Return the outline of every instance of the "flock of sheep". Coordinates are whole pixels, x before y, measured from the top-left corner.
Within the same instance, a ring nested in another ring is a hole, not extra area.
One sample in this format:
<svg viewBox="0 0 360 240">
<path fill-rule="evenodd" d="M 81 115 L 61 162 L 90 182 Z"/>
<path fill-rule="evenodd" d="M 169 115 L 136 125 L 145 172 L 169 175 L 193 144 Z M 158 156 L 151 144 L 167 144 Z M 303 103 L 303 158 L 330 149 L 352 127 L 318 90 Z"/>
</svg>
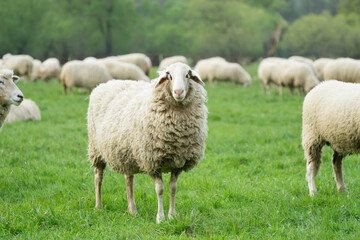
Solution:
<svg viewBox="0 0 360 240">
<path fill-rule="evenodd" d="M 28 78 L 34 81 L 40 78 L 46 81 L 54 77 L 62 84 L 65 94 L 74 87 L 91 90 L 88 111 L 88 157 L 94 169 L 95 180 L 96 208 L 102 208 L 101 191 L 104 170 L 106 166 L 115 171 L 125 175 L 128 201 L 128 213 L 136 214 L 133 186 L 134 173 L 147 173 L 154 181 L 158 201 L 157 224 L 165 219 L 163 204 L 164 185 L 162 179 L 162 173 L 171 173 L 169 186 L 170 198 L 169 219 L 175 215 L 175 198 L 178 177 L 181 172 L 192 170 L 203 158 L 208 129 L 207 124 L 208 109 L 205 105 L 207 98 L 203 80 L 207 79 L 212 87 L 215 81 L 230 81 L 247 86 L 251 83 L 252 77 L 237 63 L 231 63 L 220 57 L 199 60 L 193 69 L 187 65 L 187 59 L 181 55 L 165 59 L 159 65 L 159 76 L 151 81 L 148 76 L 152 65 L 150 59 L 144 54 L 137 53 L 98 59 L 91 57 L 82 60 L 75 60 L 65 63 L 61 69 L 58 59 L 48 59 L 42 63 L 26 55 L 4 55 L 1 65 L 0 76 L 0 130 L 5 120 L 9 122 L 28 119 L 22 116 L 22 112 L 33 115 L 30 119 L 40 120 L 40 110 L 33 101 L 26 99 L 14 83 L 19 79 L 14 73 Z M 321 163 L 321 148 L 327 144 L 335 151 L 332 160 L 338 191 L 346 191 L 342 175 L 342 159 L 348 154 L 360 152 L 360 125 L 357 117 L 360 117 L 360 110 L 357 106 L 360 95 L 360 61 L 346 58 L 336 59 L 319 59 L 314 61 L 296 55 L 288 59 L 276 58 L 266 58 L 259 64 L 258 77 L 262 82 L 267 93 L 272 85 L 278 87 L 282 95 L 282 87 L 288 87 L 292 94 L 295 88 L 307 93 L 303 107 L 303 122 L 302 143 L 307 161 L 307 172 L 306 176 L 309 186 L 310 195 L 316 194 L 315 178 Z"/>
</svg>

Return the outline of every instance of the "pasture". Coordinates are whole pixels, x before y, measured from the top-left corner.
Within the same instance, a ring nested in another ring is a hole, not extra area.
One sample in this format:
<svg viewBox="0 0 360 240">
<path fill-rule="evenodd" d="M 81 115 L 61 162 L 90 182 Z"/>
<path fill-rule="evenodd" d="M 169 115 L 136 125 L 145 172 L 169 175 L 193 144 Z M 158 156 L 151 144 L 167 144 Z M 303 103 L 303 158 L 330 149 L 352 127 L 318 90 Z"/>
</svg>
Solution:
<svg viewBox="0 0 360 240">
<path fill-rule="evenodd" d="M 18 84 L 26 97 L 35 101 L 41 109 L 42 120 L 38 122 L 23 122 L 4 125 L 0 138 L 0 238 L 5 239 L 174 239 L 196 238 L 210 239 L 358 239 L 360 235 L 360 210 L 359 206 L 360 188 L 360 162 L 358 156 L 348 156 L 344 162 L 343 171 L 348 194 L 338 194 L 331 166 L 331 151 L 329 147 L 324 148 L 323 165 L 316 179 L 318 193 L 314 198 L 309 197 L 307 183 L 305 179 L 306 163 L 301 145 L 301 120 L 303 96 L 291 96 L 289 90 L 285 89 L 283 97 L 279 96 L 277 90 L 272 90 L 270 96 L 264 94 L 261 84 L 256 80 L 247 88 L 229 83 L 218 83 L 213 89 L 207 86 L 209 115 L 208 122 L 209 131 L 205 157 L 197 167 L 188 173 L 182 173 L 179 178 L 176 207 L 178 214 L 174 220 L 166 220 L 159 225 L 155 224 L 157 203 L 154 183 L 148 175 L 136 175 L 134 189 L 138 215 L 133 216 L 126 213 L 127 205 L 125 180 L 123 176 L 107 169 L 105 173 L 102 190 L 104 210 L 96 210 L 93 170 L 87 160 L 87 138 L 86 115 L 88 103 L 88 93 L 76 93 L 72 96 L 63 96 L 61 85 L 53 80 L 49 83 L 39 82 L 22 82 Z M 164 206 L 166 213 L 169 205 L 168 182 L 169 174 L 163 176 L 165 185 Z M 252 76 L 256 75 L 257 63 L 245 68 Z M 153 68 L 152 77 L 156 74 Z"/>
</svg>

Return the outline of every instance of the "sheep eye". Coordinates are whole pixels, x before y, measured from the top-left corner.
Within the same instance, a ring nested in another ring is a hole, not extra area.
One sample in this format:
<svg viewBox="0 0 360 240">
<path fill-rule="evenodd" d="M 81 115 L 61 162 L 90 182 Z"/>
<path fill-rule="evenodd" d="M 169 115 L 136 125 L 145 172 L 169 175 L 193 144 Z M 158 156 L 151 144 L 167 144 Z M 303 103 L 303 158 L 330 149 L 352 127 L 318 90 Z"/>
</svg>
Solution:
<svg viewBox="0 0 360 240">
<path fill-rule="evenodd" d="M 187 78 L 190 78 L 190 75 L 188 74 L 187 73 L 185 77 Z"/>
<path fill-rule="evenodd" d="M 172 77 L 169 73 L 169 79 L 172 80 Z"/>
</svg>

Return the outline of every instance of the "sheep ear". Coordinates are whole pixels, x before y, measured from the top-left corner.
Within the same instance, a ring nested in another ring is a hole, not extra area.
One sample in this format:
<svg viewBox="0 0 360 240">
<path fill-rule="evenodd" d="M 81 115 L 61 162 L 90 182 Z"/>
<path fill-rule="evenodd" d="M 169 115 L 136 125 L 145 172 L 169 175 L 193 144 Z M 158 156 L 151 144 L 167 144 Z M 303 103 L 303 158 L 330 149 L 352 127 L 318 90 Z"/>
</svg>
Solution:
<svg viewBox="0 0 360 240">
<path fill-rule="evenodd" d="M 19 79 L 19 77 L 15 75 L 14 76 L 13 74 L 12 79 L 15 84 Z"/>
<path fill-rule="evenodd" d="M 198 73 L 197 72 L 193 70 L 189 70 L 189 72 L 190 78 L 199 84 L 203 86 L 206 84 L 202 81 L 202 80 Z"/>
<path fill-rule="evenodd" d="M 165 71 L 161 71 L 160 73 L 159 71 L 159 76 L 157 82 L 155 86 L 155 88 L 157 87 L 167 80 L 168 80 L 168 75 L 169 73 Z"/>
</svg>

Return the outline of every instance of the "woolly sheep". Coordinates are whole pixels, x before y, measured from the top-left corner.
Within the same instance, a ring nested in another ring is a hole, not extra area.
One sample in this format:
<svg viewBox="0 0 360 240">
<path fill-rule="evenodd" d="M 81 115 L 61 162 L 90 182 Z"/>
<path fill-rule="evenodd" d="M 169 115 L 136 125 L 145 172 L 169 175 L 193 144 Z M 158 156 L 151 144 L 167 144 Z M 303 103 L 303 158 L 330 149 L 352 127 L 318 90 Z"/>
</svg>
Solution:
<svg viewBox="0 0 360 240">
<path fill-rule="evenodd" d="M 72 95 L 72 87 L 86 88 L 91 90 L 97 86 L 98 84 L 106 82 L 112 78 L 109 72 L 105 67 L 98 63 L 78 61 L 79 60 L 73 60 L 75 61 L 70 61 L 65 64 L 64 65 L 61 71 L 60 78 L 62 84 L 64 88 L 64 93 L 65 95 L 68 88 Z"/>
<path fill-rule="evenodd" d="M 159 65 L 158 71 L 159 70 L 163 70 L 168 66 L 172 64 L 177 62 L 181 62 L 185 64 L 187 64 L 187 60 L 186 57 L 178 55 L 179 56 L 174 56 L 166 58 L 163 59 Z"/>
<path fill-rule="evenodd" d="M 326 58 L 320 58 L 314 61 L 314 67 L 318 73 L 319 74 L 318 77 L 319 75 L 319 80 L 322 81 L 324 80 L 324 69 L 326 65 L 327 64 L 333 61 L 334 61 L 334 59 Z"/>
<path fill-rule="evenodd" d="M 56 78 L 59 82 L 59 76 L 61 69 L 59 60 L 56 58 L 49 58 L 42 63 L 42 66 L 40 74 L 41 78 L 46 82 L 47 82 L 52 78 Z"/>
<path fill-rule="evenodd" d="M 314 73 L 311 69 L 307 64 L 291 60 L 287 60 L 282 62 L 280 68 L 282 69 L 279 75 L 280 77 L 281 87 L 289 87 L 292 95 L 293 95 L 295 87 L 299 89 L 299 92 L 304 92 L 302 91 L 308 92 L 320 82 L 316 77 Z"/>
<path fill-rule="evenodd" d="M 20 106 L 12 106 L 8 115 L 5 121 L 6 123 L 10 123 L 18 121 L 35 120 L 41 120 L 41 116 L 39 107 L 37 106 L 35 102 L 29 99 L 24 99 Z"/>
<path fill-rule="evenodd" d="M 30 80 L 33 66 L 33 59 L 31 56 L 27 55 L 17 55 L 5 54 L 3 57 L 3 67 L 7 69 L 11 69 L 15 72 L 14 73 L 20 76 L 27 76 Z"/>
<path fill-rule="evenodd" d="M 314 66 L 314 61 L 311 59 L 300 56 L 292 56 L 287 59 L 291 60 L 307 64 L 311 69 L 314 73 L 317 78 L 320 78 L 320 74 L 316 69 Z"/>
<path fill-rule="evenodd" d="M 118 61 L 130 63 L 134 64 L 138 66 L 143 70 L 146 75 L 149 75 L 152 64 L 150 58 L 144 54 L 140 53 L 131 53 L 133 54 L 129 54 L 116 56 L 116 58 Z"/>
<path fill-rule="evenodd" d="M 341 58 L 333 61 L 327 64 L 326 65 L 324 69 L 324 80 L 328 80 L 335 79 L 340 81 L 347 82 L 360 83 L 360 61 L 349 58 Z"/>
<path fill-rule="evenodd" d="M 88 129 L 89 141 L 88 156 L 95 170 L 96 208 L 102 208 L 101 195 L 101 187 L 104 169 L 107 165 L 113 170 L 125 175 L 128 200 L 128 212 L 132 214 L 136 213 L 133 189 L 134 173 L 144 173 L 150 175 L 155 183 L 158 201 L 157 224 L 164 219 L 163 202 L 164 185 L 162 179 L 162 172 L 171 172 L 169 188 L 170 196 L 170 205 L 168 217 L 172 218 L 175 213 L 175 196 L 177 185 L 177 178 L 182 171 L 188 171 L 195 167 L 203 157 L 205 148 L 205 141 L 207 137 L 207 117 L 208 111 L 205 105 L 206 99 L 206 92 L 201 79 L 195 71 L 191 70 L 189 66 L 182 63 L 174 63 L 159 73 L 159 77 L 150 83 L 141 81 L 124 81 L 120 80 L 112 81 L 100 85 L 91 92 L 88 111 Z"/>
<path fill-rule="evenodd" d="M 282 95 L 282 91 L 280 78 L 281 64 L 282 63 L 287 60 L 280 58 L 274 57 L 270 57 L 262 60 L 258 68 L 258 77 L 262 82 L 264 86 L 264 89 L 267 94 L 270 94 L 270 86 L 272 85 L 278 87 L 280 87 L 280 95 Z"/>
<path fill-rule="evenodd" d="M 145 74 L 137 65 L 130 63 L 122 62 L 111 59 L 102 59 L 98 60 L 98 62 L 104 65 L 108 70 L 112 76 L 112 77 L 116 79 L 129 80 L 139 80 L 150 81 L 149 77 L 145 75 Z"/>
<path fill-rule="evenodd" d="M 19 77 L 15 75 L 13 75 L 13 71 L 8 69 L 4 69 L 0 70 L 0 132 L 2 127 L 2 126 L 10 110 L 10 106 L 13 104 L 17 106 L 22 102 L 24 97 L 22 92 L 20 90 L 15 84 L 19 79 Z"/>
<path fill-rule="evenodd" d="M 39 79 L 41 77 L 40 75 L 42 64 L 40 60 L 36 59 L 33 60 L 33 65 L 31 77 L 31 81 L 35 81 Z"/>
<path fill-rule="evenodd" d="M 346 83 L 334 80 L 330 80 L 321 83 L 307 94 L 304 100 L 303 107 L 302 140 L 302 145 L 304 150 L 304 154 L 307 161 L 307 167 L 306 178 L 308 182 L 310 195 L 314 195 L 317 192 L 315 184 L 315 177 L 319 170 L 321 163 L 321 153 L 323 145 L 328 145 L 333 149 L 332 163 L 338 191 L 345 192 L 346 188 L 343 180 L 342 169 L 342 159 L 347 155 L 360 152 L 360 122 L 359 124 L 360 114 L 359 102 L 360 96 L 360 84 L 350 83 Z"/>
</svg>

